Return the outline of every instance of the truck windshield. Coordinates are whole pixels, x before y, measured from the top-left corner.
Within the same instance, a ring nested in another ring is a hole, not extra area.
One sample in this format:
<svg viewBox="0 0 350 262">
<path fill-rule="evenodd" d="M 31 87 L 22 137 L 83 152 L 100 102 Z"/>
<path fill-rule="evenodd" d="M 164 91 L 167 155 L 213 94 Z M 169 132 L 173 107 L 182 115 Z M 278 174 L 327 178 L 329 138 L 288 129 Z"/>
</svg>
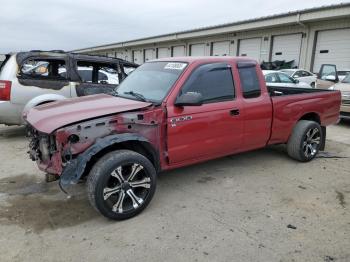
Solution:
<svg viewBox="0 0 350 262">
<path fill-rule="evenodd" d="M 188 63 L 176 62 L 149 62 L 144 64 L 139 67 L 128 76 L 119 86 L 115 91 L 116 95 L 127 98 L 141 100 L 158 103 L 162 101 L 169 91 L 186 67 Z"/>
</svg>

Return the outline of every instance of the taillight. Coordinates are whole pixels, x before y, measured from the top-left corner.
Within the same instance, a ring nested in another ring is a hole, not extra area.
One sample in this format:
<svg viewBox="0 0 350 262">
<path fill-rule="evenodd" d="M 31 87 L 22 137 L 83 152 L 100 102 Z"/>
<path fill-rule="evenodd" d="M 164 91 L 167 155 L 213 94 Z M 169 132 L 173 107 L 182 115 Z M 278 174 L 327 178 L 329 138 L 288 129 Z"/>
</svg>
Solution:
<svg viewBox="0 0 350 262">
<path fill-rule="evenodd" d="M 11 87 L 11 81 L 0 80 L 0 101 L 10 101 Z"/>
</svg>

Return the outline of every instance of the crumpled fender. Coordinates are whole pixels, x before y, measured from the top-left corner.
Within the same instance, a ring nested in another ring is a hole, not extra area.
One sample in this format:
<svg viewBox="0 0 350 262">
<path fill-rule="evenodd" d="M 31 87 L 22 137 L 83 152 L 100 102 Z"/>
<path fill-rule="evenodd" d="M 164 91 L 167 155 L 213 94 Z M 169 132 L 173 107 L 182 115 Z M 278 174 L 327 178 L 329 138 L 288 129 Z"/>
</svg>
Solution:
<svg viewBox="0 0 350 262">
<path fill-rule="evenodd" d="M 128 141 L 135 141 L 150 142 L 146 138 L 134 133 L 124 133 L 120 134 L 110 135 L 102 138 L 98 138 L 95 143 L 82 153 L 78 155 L 77 159 L 72 159 L 64 168 L 62 174 L 60 178 L 59 184 L 62 190 L 67 193 L 69 185 L 77 184 L 83 174 L 87 164 L 91 159 L 92 157 L 105 148 L 114 144 L 123 142 Z"/>
</svg>

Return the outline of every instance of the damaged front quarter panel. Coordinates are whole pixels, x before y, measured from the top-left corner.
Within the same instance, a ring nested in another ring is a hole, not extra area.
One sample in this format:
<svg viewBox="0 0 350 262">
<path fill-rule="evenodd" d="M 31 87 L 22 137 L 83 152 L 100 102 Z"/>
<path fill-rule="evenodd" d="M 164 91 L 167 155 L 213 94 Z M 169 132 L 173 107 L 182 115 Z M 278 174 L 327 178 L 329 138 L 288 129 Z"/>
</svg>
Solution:
<svg viewBox="0 0 350 262">
<path fill-rule="evenodd" d="M 56 142 L 58 150 L 61 155 L 61 164 L 63 168 L 60 177 L 60 186 L 63 191 L 68 193 L 70 185 L 78 183 L 84 173 L 88 163 L 94 156 L 106 148 L 119 143 L 126 143 L 130 142 L 137 143 L 141 143 L 147 146 L 147 150 L 151 154 L 153 159 L 159 159 L 157 150 L 160 142 L 160 117 L 162 117 L 162 109 L 156 109 L 151 111 L 139 112 L 128 112 L 108 117 L 95 119 L 57 130 L 56 135 Z"/>
</svg>

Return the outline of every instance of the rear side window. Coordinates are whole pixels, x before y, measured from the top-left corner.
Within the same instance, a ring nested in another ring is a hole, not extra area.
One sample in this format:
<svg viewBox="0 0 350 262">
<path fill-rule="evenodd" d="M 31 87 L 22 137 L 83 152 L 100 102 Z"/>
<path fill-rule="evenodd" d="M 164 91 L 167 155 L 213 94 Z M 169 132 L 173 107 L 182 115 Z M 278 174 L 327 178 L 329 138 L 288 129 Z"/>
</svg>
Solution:
<svg viewBox="0 0 350 262">
<path fill-rule="evenodd" d="M 241 85 L 243 93 L 243 97 L 246 98 L 255 98 L 260 96 L 261 94 L 260 84 L 258 78 L 258 77 L 255 66 L 243 66 L 238 68 L 239 74 L 240 75 Z"/>
<path fill-rule="evenodd" d="M 302 77 L 312 76 L 311 73 L 310 73 L 306 71 L 302 71 Z"/>
<path fill-rule="evenodd" d="M 278 73 L 278 77 L 279 77 L 281 83 L 293 83 L 293 79 L 286 75 L 282 73 Z"/>
<path fill-rule="evenodd" d="M 185 84 L 182 89 L 182 94 L 190 92 L 194 92 L 202 94 L 203 99 L 203 103 L 219 102 L 223 101 L 234 100 L 234 86 L 231 68 L 228 64 L 222 63 L 216 63 L 214 64 L 209 64 L 203 65 L 197 68 L 191 75 Z"/>
<path fill-rule="evenodd" d="M 107 84 L 119 84 L 118 65 L 116 64 L 107 64 L 95 62 L 83 61 L 78 61 L 77 64 L 78 73 L 82 82 L 89 83 L 93 83 L 98 84 L 96 83 Z"/>
<path fill-rule="evenodd" d="M 277 83 L 279 82 L 277 77 L 275 73 L 270 73 L 272 74 L 267 74 L 265 77 L 266 82 L 269 83 Z"/>
<path fill-rule="evenodd" d="M 66 80 L 66 65 L 64 60 L 48 59 L 26 59 L 22 64 L 20 70 L 20 75 L 25 76 L 31 78 L 45 79 L 52 80 Z"/>
</svg>

